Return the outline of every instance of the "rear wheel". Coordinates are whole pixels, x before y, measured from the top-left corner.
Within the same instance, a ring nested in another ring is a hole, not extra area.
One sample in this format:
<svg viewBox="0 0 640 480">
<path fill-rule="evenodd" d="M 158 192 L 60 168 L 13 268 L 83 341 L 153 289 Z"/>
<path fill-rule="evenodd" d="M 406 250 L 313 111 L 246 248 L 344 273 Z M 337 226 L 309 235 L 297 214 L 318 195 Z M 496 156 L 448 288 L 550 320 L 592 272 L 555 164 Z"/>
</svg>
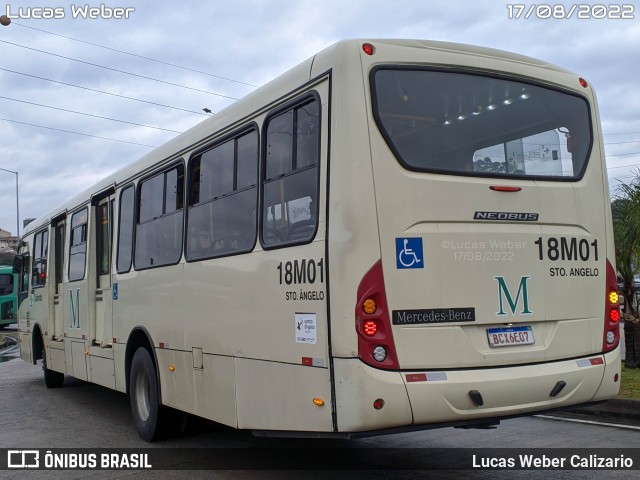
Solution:
<svg viewBox="0 0 640 480">
<path fill-rule="evenodd" d="M 64 383 L 64 374 L 59 372 L 54 371 L 47 368 L 46 353 L 42 347 L 41 353 L 43 362 L 43 368 L 45 384 L 46 388 L 56 388 L 61 387 Z"/>
<path fill-rule="evenodd" d="M 146 441 L 151 442 L 158 438 L 160 431 L 160 412 L 159 395 L 156 371 L 154 363 L 148 350 L 143 347 L 139 347 L 135 353 L 132 360 L 129 382 L 130 404 L 134 424 L 141 438 Z"/>
</svg>

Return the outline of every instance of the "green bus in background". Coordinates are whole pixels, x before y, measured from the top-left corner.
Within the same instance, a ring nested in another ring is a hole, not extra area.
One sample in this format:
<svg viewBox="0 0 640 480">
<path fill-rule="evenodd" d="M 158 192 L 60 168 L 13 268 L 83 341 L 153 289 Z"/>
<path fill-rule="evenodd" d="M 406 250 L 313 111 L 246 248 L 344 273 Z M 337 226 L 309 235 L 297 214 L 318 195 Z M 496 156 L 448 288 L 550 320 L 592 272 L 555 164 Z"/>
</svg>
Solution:
<svg viewBox="0 0 640 480">
<path fill-rule="evenodd" d="M 17 322 L 17 276 L 14 275 L 12 266 L 0 266 L 0 329 L 4 328 L 7 325 Z"/>
</svg>

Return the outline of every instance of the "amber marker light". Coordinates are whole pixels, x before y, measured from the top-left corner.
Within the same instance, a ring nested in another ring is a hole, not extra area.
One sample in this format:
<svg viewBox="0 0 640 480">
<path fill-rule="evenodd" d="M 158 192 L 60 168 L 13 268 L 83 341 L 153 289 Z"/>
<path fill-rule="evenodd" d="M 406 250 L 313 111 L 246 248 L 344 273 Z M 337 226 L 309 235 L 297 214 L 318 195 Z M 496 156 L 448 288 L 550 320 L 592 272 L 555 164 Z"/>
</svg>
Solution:
<svg viewBox="0 0 640 480">
<path fill-rule="evenodd" d="M 168 366 L 170 372 L 174 372 L 176 368 L 175 369 L 175 365 L 171 364 L 170 363 L 169 368 Z"/>
<path fill-rule="evenodd" d="M 363 311 L 367 314 L 371 315 L 372 314 L 377 310 L 377 306 L 375 301 L 373 299 L 369 298 L 363 302 Z"/>
<path fill-rule="evenodd" d="M 315 398 L 314 397 L 313 402 L 316 406 L 320 407 L 324 406 L 325 403 L 323 399 L 319 398 Z"/>
</svg>

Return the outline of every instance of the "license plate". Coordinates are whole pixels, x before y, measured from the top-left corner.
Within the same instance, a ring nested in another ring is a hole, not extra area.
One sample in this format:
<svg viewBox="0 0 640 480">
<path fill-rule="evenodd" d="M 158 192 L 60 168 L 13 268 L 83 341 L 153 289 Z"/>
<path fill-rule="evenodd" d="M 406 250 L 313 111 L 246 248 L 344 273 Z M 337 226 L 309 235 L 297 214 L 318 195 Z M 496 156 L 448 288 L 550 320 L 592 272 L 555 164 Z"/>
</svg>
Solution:
<svg viewBox="0 0 640 480">
<path fill-rule="evenodd" d="M 534 344 L 534 338 L 531 326 L 517 326 L 519 327 L 491 328 L 487 329 L 487 334 L 490 347 L 494 348 L 518 345 L 527 345 Z"/>
</svg>

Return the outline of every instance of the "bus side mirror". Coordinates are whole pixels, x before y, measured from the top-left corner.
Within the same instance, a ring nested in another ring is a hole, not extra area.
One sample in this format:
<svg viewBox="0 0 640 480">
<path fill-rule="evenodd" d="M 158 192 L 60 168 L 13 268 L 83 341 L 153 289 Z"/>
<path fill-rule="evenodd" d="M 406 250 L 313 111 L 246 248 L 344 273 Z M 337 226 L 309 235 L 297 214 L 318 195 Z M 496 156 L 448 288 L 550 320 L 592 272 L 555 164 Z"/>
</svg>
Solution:
<svg viewBox="0 0 640 480">
<path fill-rule="evenodd" d="M 24 259 L 22 255 L 17 255 L 14 257 L 13 264 L 13 274 L 19 274 L 22 272 L 22 268 Z"/>
</svg>

